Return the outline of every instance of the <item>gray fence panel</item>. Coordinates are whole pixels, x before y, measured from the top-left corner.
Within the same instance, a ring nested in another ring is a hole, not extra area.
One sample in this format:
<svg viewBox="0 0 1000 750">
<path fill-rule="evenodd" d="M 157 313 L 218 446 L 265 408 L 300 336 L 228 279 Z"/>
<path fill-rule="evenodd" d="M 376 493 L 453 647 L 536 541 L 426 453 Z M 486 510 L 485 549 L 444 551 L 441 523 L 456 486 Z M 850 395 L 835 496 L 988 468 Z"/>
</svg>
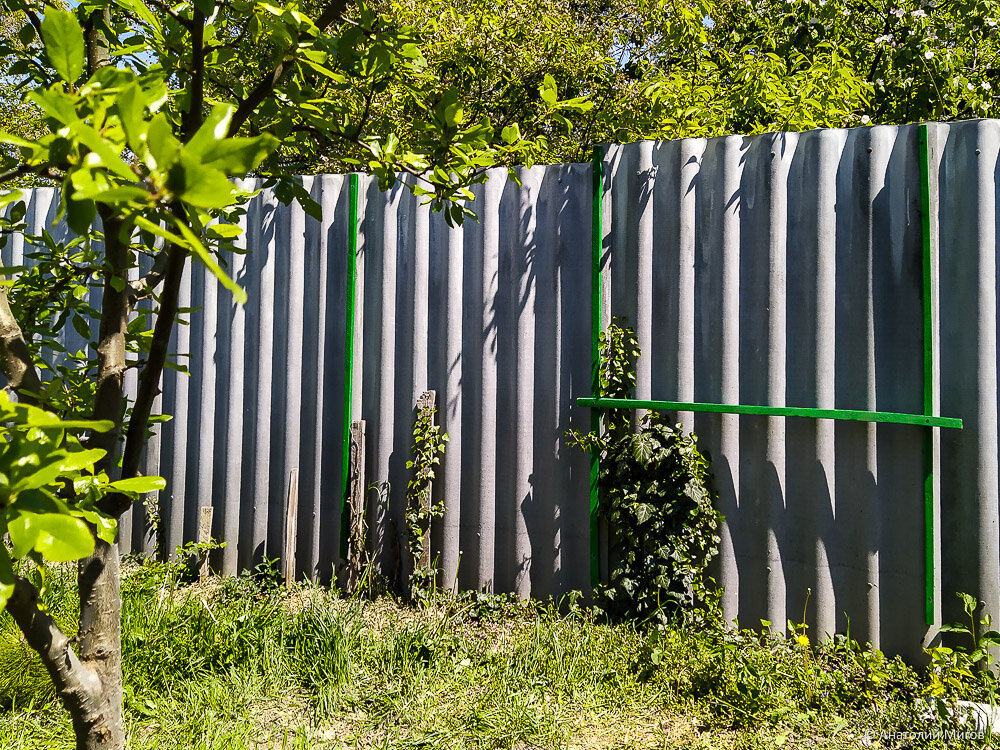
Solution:
<svg viewBox="0 0 1000 750">
<path fill-rule="evenodd" d="M 612 315 L 623 315 L 636 329 L 644 353 L 638 368 L 638 398 L 914 412 L 922 411 L 922 295 L 919 172 L 915 126 L 632 144 L 609 149 L 605 280 Z M 800 619 L 808 589 L 812 590 L 807 618 L 818 633 L 846 632 L 894 652 L 918 652 L 923 636 L 923 454 L 920 428 L 771 417 L 683 413 L 669 416 L 694 429 L 709 453 L 726 522 L 717 573 L 725 590 L 725 613 L 750 626 L 765 618 L 781 630 L 787 618 Z"/>
<path fill-rule="evenodd" d="M 242 220 L 246 253 L 226 257 L 229 271 L 248 291 L 249 303 L 239 306 L 198 263 L 188 268 L 182 285 L 180 306 L 192 308 L 189 325 L 177 326 L 172 344 L 181 364 L 190 364 L 190 376 L 168 368 L 163 377 L 162 411 L 173 418 L 159 428 L 147 456 L 148 471 L 166 476 L 168 487 L 159 496 L 163 547 L 166 551 L 196 538 L 199 507 L 214 505 L 213 536 L 227 544 L 212 560 L 226 575 L 282 555 L 284 512 L 291 469 L 299 469 L 297 562 L 300 573 L 328 578 L 339 553 L 341 464 L 348 200 L 345 176 L 305 177 L 305 186 L 325 210 L 322 223 L 306 216 L 298 206 L 282 207 L 268 189 L 252 199 Z M 136 527 L 130 541 L 139 544 Z"/>
<path fill-rule="evenodd" d="M 476 187 L 478 220 L 453 229 L 400 185 L 383 195 L 367 179 L 359 280 L 363 325 L 361 366 L 355 369 L 362 416 L 368 421 L 368 480 L 388 483 L 388 493 L 370 492 L 371 544 L 388 575 L 406 575 L 395 567 L 398 550 L 406 550 L 404 514 L 415 400 L 427 388 L 437 391 L 438 422 L 450 438 L 433 490 L 447 510 L 432 539 L 447 586 L 543 595 L 588 587 L 587 457 L 566 447 L 563 436 L 569 427 L 585 428 L 587 415 L 573 406 L 573 398 L 589 391 L 589 323 L 590 171 L 587 164 L 519 170 L 520 187 L 496 170 L 486 184 Z"/>
<path fill-rule="evenodd" d="M 960 590 L 978 596 L 995 618 L 1000 611 L 1000 533 L 998 529 L 1000 478 L 998 471 L 998 416 L 997 277 L 998 226 L 1000 122 L 985 119 L 948 126 L 930 125 L 937 177 L 941 288 L 941 412 L 964 418 L 963 431 L 944 431 L 941 437 L 943 591 L 946 621 L 959 620 L 960 611 L 953 593 Z"/>
</svg>

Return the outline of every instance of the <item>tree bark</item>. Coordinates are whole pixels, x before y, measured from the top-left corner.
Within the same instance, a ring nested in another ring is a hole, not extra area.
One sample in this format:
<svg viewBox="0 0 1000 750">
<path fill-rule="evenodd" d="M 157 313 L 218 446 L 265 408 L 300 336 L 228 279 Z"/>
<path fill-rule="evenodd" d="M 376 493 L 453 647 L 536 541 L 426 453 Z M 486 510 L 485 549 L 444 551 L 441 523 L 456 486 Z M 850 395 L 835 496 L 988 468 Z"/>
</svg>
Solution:
<svg viewBox="0 0 1000 750">
<path fill-rule="evenodd" d="M 78 581 L 80 597 L 79 650 L 81 665 L 99 678 L 105 710 L 105 723 L 99 727 L 88 726 L 83 734 L 77 729 L 77 750 L 116 750 L 125 748 L 125 734 L 122 714 L 123 686 L 120 613 L 121 609 L 119 550 L 117 542 L 111 545 L 97 538 L 93 555 L 80 563 Z M 77 727 L 77 718 L 74 714 L 74 726 Z"/>
<path fill-rule="evenodd" d="M 32 361 L 21 329 L 10 307 L 5 289 L 0 288 L 0 367 L 9 380 L 9 385 L 18 395 L 22 403 L 37 404 L 37 399 L 32 395 L 40 392 L 42 385 L 36 367 Z"/>
<path fill-rule="evenodd" d="M 118 716 L 117 726 L 120 731 L 120 693 L 116 704 L 97 672 L 80 660 L 72 648 L 70 640 L 59 628 L 49 614 L 39 608 L 38 593 L 34 586 L 24 579 L 18 578 L 15 583 L 14 593 L 8 601 L 7 608 L 31 647 L 39 653 L 61 699 L 71 715 L 76 736 L 78 750 L 118 750 L 124 747 L 123 733 L 116 733 L 114 717 Z"/>
</svg>

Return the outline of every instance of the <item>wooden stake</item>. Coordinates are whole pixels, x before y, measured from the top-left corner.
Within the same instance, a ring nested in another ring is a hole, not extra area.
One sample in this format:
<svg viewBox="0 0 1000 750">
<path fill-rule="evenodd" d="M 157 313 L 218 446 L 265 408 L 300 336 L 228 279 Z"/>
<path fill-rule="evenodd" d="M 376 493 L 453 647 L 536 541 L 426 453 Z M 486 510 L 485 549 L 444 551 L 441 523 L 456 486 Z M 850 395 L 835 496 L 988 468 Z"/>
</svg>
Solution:
<svg viewBox="0 0 1000 750">
<path fill-rule="evenodd" d="M 365 420 L 352 421 L 350 432 L 349 483 L 348 504 L 349 508 L 348 551 L 348 567 L 347 590 L 352 592 L 356 587 L 361 575 L 365 545 L 365 526 L 364 519 L 366 488 L 365 475 Z"/>
<path fill-rule="evenodd" d="M 283 572 L 286 588 L 291 588 L 295 580 L 296 574 L 297 509 L 298 499 L 298 468 L 293 468 L 290 472 L 288 490 L 285 509 L 285 525 L 283 549 Z"/>
<path fill-rule="evenodd" d="M 435 390 L 429 390 L 421 394 L 416 404 L 418 422 L 424 415 L 429 413 L 430 425 L 434 425 L 436 394 Z M 430 521 L 424 534 L 422 553 L 417 565 L 424 570 L 429 572 L 431 568 L 430 533 Z M 430 520 L 431 512 L 432 485 L 429 481 L 420 499 L 421 513 Z M 426 467 L 422 470 L 430 471 L 430 467 Z"/>
<path fill-rule="evenodd" d="M 214 509 L 212 506 L 202 506 L 200 509 L 198 535 L 198 543 L 201 544 L 210 542 L 212 538 L 212 528 Z M 203 583 L 206 581 L 210 573 L 209 566 L 208 551 L 204 550 L 199 553 L 199 580 Z"/>
</svg>

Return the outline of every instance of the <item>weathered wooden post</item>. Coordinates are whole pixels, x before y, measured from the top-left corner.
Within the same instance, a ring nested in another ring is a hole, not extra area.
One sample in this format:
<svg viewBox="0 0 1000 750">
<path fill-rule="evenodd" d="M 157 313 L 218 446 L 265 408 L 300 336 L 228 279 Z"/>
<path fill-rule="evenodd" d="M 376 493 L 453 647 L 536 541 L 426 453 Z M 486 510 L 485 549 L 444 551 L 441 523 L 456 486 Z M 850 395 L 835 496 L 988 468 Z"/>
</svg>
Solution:
<svg viewBox="0 0 1000 750">
<path fill-rule="evenodd" d="M 424 532 L 420 558 L 416 563 L 421 570 L 431 572 L 430 530 L 432 487 L 432 483 L 428 481 L 419 499 L 421 517 L 427 518 L 427 527 Z M 416 403 L 418 424 L 424 417 L 428 420 L 427 424 L 429 428 L 434 426 L 434 418 L 436 411 L 436 391 L 427 389 L 419 398 Z M 433 473 L 433 465 L 426 465 L 417 468 L 421 472 L 428 476 Z"/>
<path fill-rule="evenodd" d="M 351 422 L 350 435 L 348 493 L 347 499 L 349 515 L 348 530 L 347 591 L 354 591 L 359 581 L 362 571 L 365 546 L 365 526 L 364 519 L 366 490 L 365 471 L 365 420 Z"/>
<path fill-rule="evenodd" d="M 201 506 L 199 516 L 198 539 L 198 544 L 206 544 L 210 542 L 212 538 L 212 527 L 214 512 L 213 506 Z M 204 583 L 210 575 L 209 564 L 209 554 L 207 549 L 200 549 L 198 556 L 198 562 L 199 578 L 200 582 Z"/>
<path fill-rule="evenodd" d="M 283 546 L 283 576 L 285 581 L 286 589 L 290 589 L 295 581 L 296 569 L 297 510 L 298 498 L 298 468 L 293 468 L 290 472 L 287 496 L 285 506 L 285 524 Z"/>
</svg>

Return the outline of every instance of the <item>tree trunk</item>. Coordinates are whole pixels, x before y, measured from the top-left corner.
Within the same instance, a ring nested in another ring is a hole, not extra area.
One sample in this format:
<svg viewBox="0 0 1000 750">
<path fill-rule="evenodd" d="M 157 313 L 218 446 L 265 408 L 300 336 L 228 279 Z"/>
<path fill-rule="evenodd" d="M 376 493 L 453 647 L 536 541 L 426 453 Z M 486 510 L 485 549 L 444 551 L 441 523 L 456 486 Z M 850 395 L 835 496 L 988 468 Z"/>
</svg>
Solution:
<svg viewBox="0 0 1000 750">
<path fill-rule="evenodd" d="M 124 750 L 125 741 L 122 707 L 123 690 L 120 619 L 121 608 L 119 546 L 95 538 L 95 551 L 91 556 L 80 561 L 78 572 L 80 603 L 79 655 L 81 663 L 99 676 L 106 707 L 105 721 L 100 734 L 87 726 L 82 734 L 74 714 L 78 750 Z M 94 467 L 111 475 L 115 465 L 124 406 L 124 375 L 126 368 L 125 334 L 128 322 L 129 302 L 126 283 L 128 259 L 128 248 L 120 233 L 121 219 L 101 211 L 105 240 L 105 256 L 107 263 L 99 333 L 97 387 L 93 415 L 95 419 L 113 421 L 115 428 L 103 433 L 93 433 L 88 445 L 105 449 L 107 455 Z M 73 706 L 66 706 L 73 714 Z"/>
<path fill-rule="evenodd" d="M 77 750 L 104 750 L 125 748 L 125 736 L 122 712 L 123 688 L 120 615 L 121 611 L 119 548 L 117 542 L 110 545 L 97 538 L 94 554 L 80 563 L 78 581 L 80 597 L 79 650 L 81 663 L 92 670 L 100 679 L 107 708 L 105 732 L 98 733 L 89 728 L 83 735 L 77 730 Z"/>
<path fill-rule="evenodd" d="M 115 703 L 95 668 L 81 661 L 72 647 L 70 640 L 59 628 L 50 615 L 39 607 L 37 589 L 25 579 L 16 579 L 14 592 L 7 604 L 7 608 L 30 646 L 38 652 L 57 690 L 59 696 L 71 715 L 76 736 L 78 750 L 123 750 L 124 736 L 121 720 L 120 699 Z M 113 557 L 117 572 L 117 548 Z"/>
</svg>

